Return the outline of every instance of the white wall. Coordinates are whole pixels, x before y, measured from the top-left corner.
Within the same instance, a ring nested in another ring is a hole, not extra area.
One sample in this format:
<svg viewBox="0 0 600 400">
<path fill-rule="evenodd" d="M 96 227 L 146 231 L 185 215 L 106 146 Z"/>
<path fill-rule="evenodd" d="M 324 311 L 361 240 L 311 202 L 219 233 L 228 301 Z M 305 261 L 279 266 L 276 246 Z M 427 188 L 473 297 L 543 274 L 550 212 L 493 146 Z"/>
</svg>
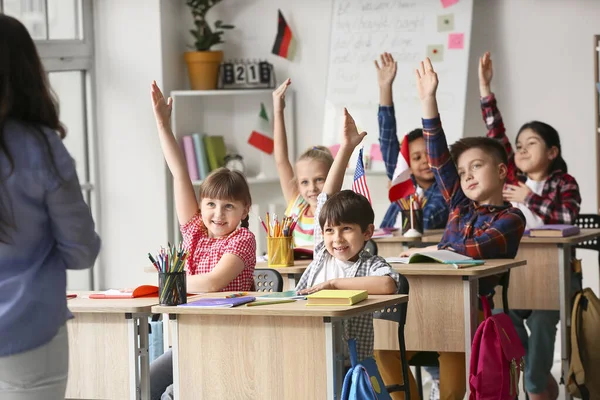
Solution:
<svg viewBox="0 0 600 400">
<path fill-rule="evenodd" d="M 97 127 L 99 145 L 101 206 L 102 210 L 100 223 L 103 243 L 101 270 L 98 286 L 104 288 L 133 286 L 149 278 L 143 271 L 143 266 L 148 264 L 146 254 L 165 244 L 167 235 L 165 173 L 165 165 L 159 145 L 154 122 L 150 98 L 150 85 L 153 79 L 162 84 L 163 69 L 161 33 L 161 9 L 159 0 L 103 0 L 95 2 L 95 36 Z"/>
<path fill-rule="evenodd" d="M 167 230 L 165 169 L 155 131 L 149 99 L 149 84 L 152 79 L 165 83 L 166 90 L 188 88 L 181 56 L 190 37 L 191 18 L 183 0 L 104 0 L 96 3 L 96 54 L 98 70 L 98 115 L 101 150 L 103 254 L 106 287 L 134 284 L 147 277 L 137 272 L 145 262 L 145 253 L 165 243 Z M 550 123 L 561 132 L 564 154 L 572 173 L 579 181 L 583 198 L 582 212 L 595 212 L 597 206 L 594 137 L 593 34 L 600 34 L 600 2 L 589 0 L 554 1 L 540 0 L 475 0 L 470 69 L 465 127 L 466 136 L 485 133 L 478 106 L 476 59 L 485 50 L 492 50 L 495 69 L 494 85 L 509 135 L 512 139 L 520 125 L 528 120 L 537 119 Z M 235 30 L 226 32 L 224 50 L 227 58 L 265 58 L 275 65 L 278 81 L 291 76 L 296 93 L 296 119 L 297 147 L 300 151 L 320 141 L 326 83 L 332 1 L 225 0 L 211 11 L 208 17 L 237 25 Z M 282 10 L 298 42 L 297 58 L 292 62 L 270 54 L 276 32 L 278 6 Z M 387 206 L 386 178 L 367 175 L 379 222 Z M 596 258 L 585 258 L 586 274 L 597 273 Z"/>
</svg>

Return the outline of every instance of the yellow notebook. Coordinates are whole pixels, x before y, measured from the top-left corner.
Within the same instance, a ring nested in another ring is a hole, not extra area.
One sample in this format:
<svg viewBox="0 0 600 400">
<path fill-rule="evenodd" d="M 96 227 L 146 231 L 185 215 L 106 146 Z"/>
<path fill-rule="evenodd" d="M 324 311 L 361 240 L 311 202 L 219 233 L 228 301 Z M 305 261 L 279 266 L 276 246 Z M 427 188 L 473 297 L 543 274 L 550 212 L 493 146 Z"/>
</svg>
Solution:
<svg viewBox="0 0 600 400">
<path fill-rule="evenodd" d="M 307 306 L 316 305 L 328 306 L 337 305 L 353 305 L 362 301 L 368 298 L 368 292 L 365 290 L 322 290 L 307 296 Z"/>
</svg>

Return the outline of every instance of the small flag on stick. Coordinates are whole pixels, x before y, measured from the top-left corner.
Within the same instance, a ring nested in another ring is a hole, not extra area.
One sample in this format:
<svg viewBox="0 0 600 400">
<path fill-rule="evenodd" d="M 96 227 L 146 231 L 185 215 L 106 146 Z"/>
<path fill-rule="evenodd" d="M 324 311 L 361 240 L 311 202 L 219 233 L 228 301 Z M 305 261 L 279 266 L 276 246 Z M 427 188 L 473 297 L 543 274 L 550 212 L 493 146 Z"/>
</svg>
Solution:
<svg viewBox="0 0 600 400">
<path fill-rule="evenodd" d="M 296 47 L 296 42 L 294 38 L 291 30 L 284 17 L 280 10 L 278 10 L 278 29 L 276 38 L 273 46 L 272 53 L 281 57 L 291 60 L 294 58 Z"/>
<path fill-rule="evenodd" d="M 360 194 L 367 198 L 372 205 L 370 193 L 366 181 L 365 172 L 364 168 L 363 159 L 363 148 L 361 147 L 358 158 L 354 176 L 354 180 L 352 186 L 352 190 L 356 193 Z"/>
</svg>

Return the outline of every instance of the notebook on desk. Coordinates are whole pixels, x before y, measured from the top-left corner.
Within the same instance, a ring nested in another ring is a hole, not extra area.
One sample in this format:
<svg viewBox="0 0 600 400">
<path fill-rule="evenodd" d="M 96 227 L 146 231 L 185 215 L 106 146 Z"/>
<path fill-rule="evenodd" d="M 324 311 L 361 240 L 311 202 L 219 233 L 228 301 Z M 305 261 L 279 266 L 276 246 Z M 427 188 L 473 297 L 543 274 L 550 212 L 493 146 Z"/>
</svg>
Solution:
<svg viewBox="0 0 600 400">
<path fill-rule="evenodd" d="M 128 298 L 151 297 L 158 297 L 158 286 L 148 285 L 143 285 L 135 288 L 123 289 L 110 289 L 100 293 L 94 293 L 89 295 L 89 299 L 119 299 Z"/>
<path fill-rule="evenodd" d="M 354 305 L 368 298 L 368 292 L 365 290 L 322 290 L 306 296 L 307 300 L 307 306 L 325 306 L 348 305 Z"/>
<path fill-rule="evenodd" d="M 417 252 L 412 254 L 408 257 L 390 257 L 386 258 L 386 261 L 391 264 L 396 263 L 404 264 L 421 263 L 428 263 L 435 262 L 454 266 L 456 268 L 463 268 L 465 267 L 484 264 L 484 260 L 476 260 L 470 257 L 448 250 L 433 250 L 435 251 Z"/>
<path fill-rule="evenodd" d="M 223 298 L 202 298 L 198 300 L 178 305 L 178 307 L 191 307 L 214 308 L 229 308 L 241 305 L 255 301 L 256 298 L 252 296 L 243 296 L 245 297 Z"/>
<path fill-rule="evenodd" d="M 550 224 L 546 225 L 543 225 L 536 228 L 533 228 L 526 231 L 525 234 L 531 237 L 565 237 L 572 236 L 576 235 L 580 233 L 580 228 L 574 225 L 558 224 Z"/>
</svg>

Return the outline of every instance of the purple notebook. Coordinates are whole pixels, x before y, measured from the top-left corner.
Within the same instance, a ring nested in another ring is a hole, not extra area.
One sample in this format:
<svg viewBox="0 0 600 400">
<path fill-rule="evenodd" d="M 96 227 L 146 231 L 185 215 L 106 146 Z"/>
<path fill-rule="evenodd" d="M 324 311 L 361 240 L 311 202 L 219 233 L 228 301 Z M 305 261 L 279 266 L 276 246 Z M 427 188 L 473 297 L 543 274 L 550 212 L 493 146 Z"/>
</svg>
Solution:
<svg viewBox="0 0 600 400">
<path fill-rule="evenodd" d="M 543 225 L 536 228 L 530 229 L 524 233 L 532 237 L 566 237 L 576 235 L 580 232 L 580 228 L 574 225 L 558 224 L 550 224 L 546 225 Z"/>
<path fill-rule="evenodd" d="M 237 306 L 245 304 L 251 302 L 255 301 L 255 297 L 245 296 L 246 297 L 224 298 L 204 298 L 191 302 L 185 304 L 177 305 L 180 307 L 209 307 L 228 308 Z"/>
</svg>

